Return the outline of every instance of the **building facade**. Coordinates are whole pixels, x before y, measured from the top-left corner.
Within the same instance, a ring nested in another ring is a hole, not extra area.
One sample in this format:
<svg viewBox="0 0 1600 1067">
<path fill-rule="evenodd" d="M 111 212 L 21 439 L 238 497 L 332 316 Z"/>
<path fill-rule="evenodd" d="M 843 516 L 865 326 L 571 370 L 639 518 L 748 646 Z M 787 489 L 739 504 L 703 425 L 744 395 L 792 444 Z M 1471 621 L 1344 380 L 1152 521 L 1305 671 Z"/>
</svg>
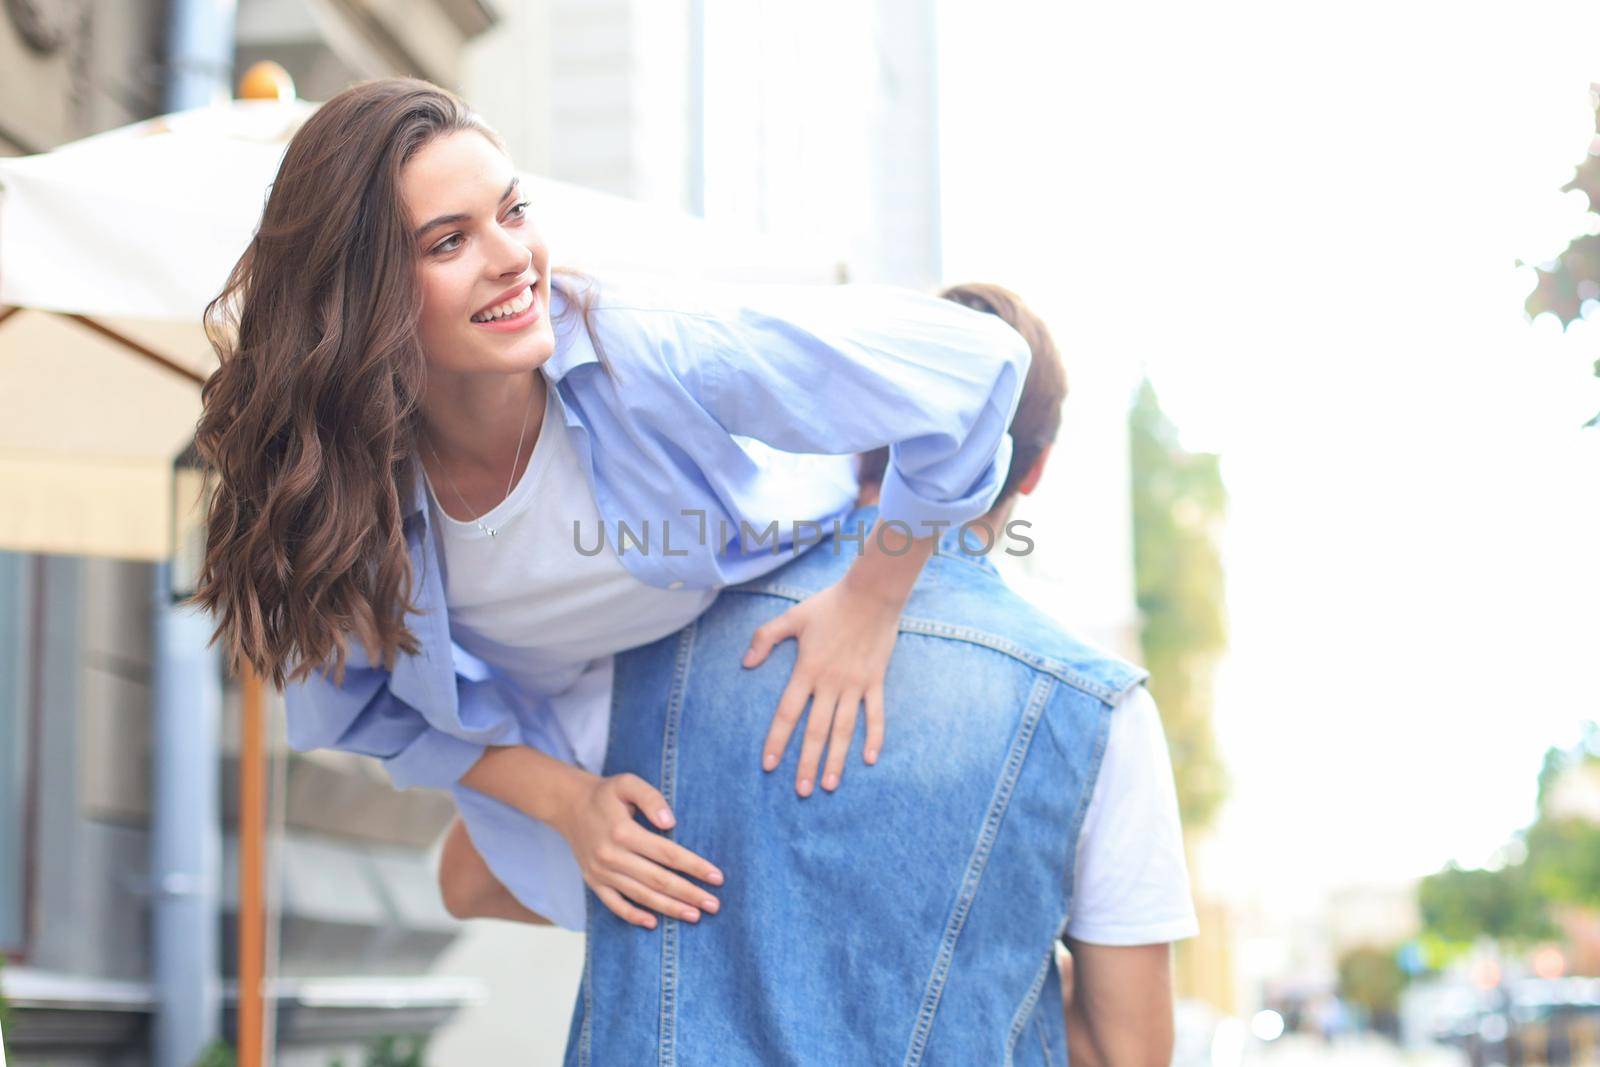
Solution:
<svg viewBox="0 0 1600 1067">
<path fill-rule="evenodd" d="M 137 1064 L 152 1062 L 151 902 L 158 894 L 185 891 L 150 880 L 152 601 L 156 572 L 150 563 L 40 552 L 0 551 L 0 949 L 7 961 L 0 987 L 12 1010 L 5 1041 L 11 1064 Z M 483 993 L 480 982 L 437 976 L 433 964 L 462 931 L 439 903 L 429 851 L 453 810 L 444 795 L 392 791 L 381 772 L 358 759 L 317 752 L 280 761 L 280 839 L 274 846 L 281 877 L 276 987 L 271 991 L 278 1024 L 277 1063 L 323 1065 L 336 1055 L 357 1063 L 372 1040 L 384 1034 L 432 1032 Z M 168 41 L 179 4 L 157 0 L 9 0 L 0 10 L 0 155 L 29 155 L 164 112 L 177 61 Z M 412 3 L 240 0 L 221 48 L 239 68 L 270 55 L 297 76 L 301 96 L 320 100 L 356 78 L 405 73 L 456 84 L 467 41 L 494 25 L 494 11 L 476 0 Z M 236 906 L 237 688 L 225 683 L 218 828 L 222 835 L 218 973 L 225 1026 L 231 1026 Z M 231 85 L 232 71 L 218 71 L 218 87 Z"/>
</svg>

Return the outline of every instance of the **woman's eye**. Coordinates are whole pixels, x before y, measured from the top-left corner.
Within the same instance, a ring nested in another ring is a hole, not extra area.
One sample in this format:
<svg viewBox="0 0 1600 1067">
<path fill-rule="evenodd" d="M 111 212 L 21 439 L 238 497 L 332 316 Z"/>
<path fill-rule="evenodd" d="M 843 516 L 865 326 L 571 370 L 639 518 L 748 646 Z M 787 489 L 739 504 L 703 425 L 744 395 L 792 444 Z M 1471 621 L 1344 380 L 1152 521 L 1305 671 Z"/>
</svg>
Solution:
<svg viewBox="0 0 1600 1067">
<path fill-rule="evenodd" d="M 455 250 L 463 238 L 460 234 L 453 234 L 433 247 L 430 251 L 435 254 L 447 253 Z M 514 217 L 520 220 L 524 217 L 530 201 L 524 200 L 513 204 L 507 213 L 514 213 Z"/>
</svg>

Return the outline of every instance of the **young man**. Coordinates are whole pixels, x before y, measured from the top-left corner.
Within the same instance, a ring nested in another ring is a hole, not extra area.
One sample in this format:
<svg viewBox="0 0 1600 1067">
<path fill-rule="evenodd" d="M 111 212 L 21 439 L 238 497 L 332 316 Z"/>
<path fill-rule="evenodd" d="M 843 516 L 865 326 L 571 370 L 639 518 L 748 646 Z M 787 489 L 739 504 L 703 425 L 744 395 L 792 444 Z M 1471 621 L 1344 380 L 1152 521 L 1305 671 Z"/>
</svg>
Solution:
<svg viewBox="0 0 1600 1067">
<path fill-rule="evenodd" d="M 1030 341 L 1034 361 L 1011 430 L 1013 466 L 992 511 L 965 531 L 949 530 L 906 609 L 885 689 L 888 734 L 877 766 L 853 764 L 838 786 L 801 799 L 793 791 L 799 736 L 770 775 L 755 765 L 762 731 L 756 712 L 776 705 L 795 653 L 788 642 L 752 673 L 738 664 L 752 629 L 843 572 L 852 557 L 849 542 L 832 538 L 758 582 L 731 588 L 696 623 L 654 645 L 619 656 L 606 773 L 635 773 L 661 790 L 678 819 L 672 838 L 727 872 L 718 910 L 690 924 L 667 918 L 652 932 L 628 925 L 591 901 L 584 981 L 568 1044 L 568 1063 L 647 1063 L 669 1048 L 677 1063 L 1011 1062 L 1120 1067 L 1166 1067 L 1172 1052 L 1169 942 L 1196 934 L 1166 741 L 1141 671 L 1077 641 L 1008 590 L 980 546 L 1018 547 L 1005 531 L 1016 499 L 1038 485 L 1058 426 L 1065 383 L 1059 356 L 1041 322 L 1007 290 L 965 285 L 945 295 L 1004 318 Z M 446 844 L 440 884 L 453 914 L 539 921 L 488 874 L 457 825 Z M 863 495 L 843 531 L 871 530 L 881 453 L 862 457 Z M 1070 982 L 1054 966 L 1057 938 L 1071 949 Z"/>
</svg>

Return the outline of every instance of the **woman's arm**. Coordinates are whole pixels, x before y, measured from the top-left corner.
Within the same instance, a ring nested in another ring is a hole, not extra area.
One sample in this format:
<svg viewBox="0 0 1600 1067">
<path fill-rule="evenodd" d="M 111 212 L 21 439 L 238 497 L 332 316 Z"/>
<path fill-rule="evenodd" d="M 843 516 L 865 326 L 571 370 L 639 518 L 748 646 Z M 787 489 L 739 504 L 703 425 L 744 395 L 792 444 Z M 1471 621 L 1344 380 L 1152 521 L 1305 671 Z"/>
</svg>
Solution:
<svg viewBox="0 0 1600 1067">
<path fill-rule="evenodd" d="M 1008 429 L 1032 358 L 1027 342 L 1003 320 L 944 299 L 903 288 L 877 285 L 807 286 L 708 286 L 704 313 L 681 316 L 682 337 L 667 354 L 673 370 L 696 400 L 727 433 L 752 437 L 788 452 L 842 454 L 890 447 L 880 498 L 880 518 L 907 523 L 911 537 L 923 538 L 982 515 L 993 505 L 1011 458 Z"/>
<path fill-rule="evenodd" d="M 667 868 L 672 868 L 715 883 L 712 864 L 638 824 L 632 816 L 639 809 L 664 830 L 672 825 L 671 814 L 660 794 L 632 775 L 601 778 L 527 744 L 476 744 L 440 730 L 388 689 L 388 672 L 368 665 L 358 646 L 347 663 L 341 685 L 317 672 L 284 690 L 290 746 L 295 749 L 332 748 L 371 756 L 383 762 L 397 788 L 467 786 L 556 828 L 572 847 L 586 882 L 612 911 L 637 925 L 654 926 L 654 918 L 634 904 L 693 920 L 701 909 L 717 910 L 716 899 Z M 536 717 L 523 724 L 494 680 L 465 678 L 458 670 L 456 682 L 461 721 L 489 725 L 491 733 L 521 736 L 537 730 Z"/>
<path fill-rule="evenodd" d="M 763 768 L 776 767 L 808 701 L 812 704 L 796 773 L 796 791 L 809 796 L 825 742 L 829 753 L 821 784 L 831 791 L 839 782 L 860 706 L 865 703 L 867 720 L 866 762 L 874 763 L 883 743 L 882 687 L 903 607 L 942 530 L 983 515 L 994 503 L 1009 467 L 1012 444 L 1007 433 L 1032 357 L 1025 339 L 1001 319 L 930 295 L 888 286 L 753 286 L 711 290 L 708 313 L 681 316 L 682 336 L 664 345 L 676 376 L 721 429 L 792 452 L 841 454 L 890 447 L 879 503 L 879 518 L 843 580 L 757 630 L 743 664 L 757 668 L 779 640 L 797 639 L 797 662 L 763 749 Z"/>
</svg>

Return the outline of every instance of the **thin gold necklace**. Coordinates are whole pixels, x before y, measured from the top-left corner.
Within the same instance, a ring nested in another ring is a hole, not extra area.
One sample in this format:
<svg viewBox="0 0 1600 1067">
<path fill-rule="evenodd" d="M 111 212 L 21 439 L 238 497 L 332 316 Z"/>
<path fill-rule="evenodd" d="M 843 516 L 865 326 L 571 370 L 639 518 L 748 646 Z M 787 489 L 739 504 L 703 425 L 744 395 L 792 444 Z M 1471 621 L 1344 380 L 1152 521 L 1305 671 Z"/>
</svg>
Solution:
<svg viewBox="0 0 1600 1067">
<path fill-rule="evenodd" d="M 424 429 L 424 441 L 457 498 L 468 513 L 472 515 L 472 509 L 462 496 L 431 443 L 431 438 Z M 520 454 L 532 405 L 530 401 L 525 413 L 510 476 L 502 500 L 508 497 L 516 474 L 516 468 L 520 461 Z M 472 522 L 492 539 L 497 531 L 483 523 L 480 516 L 473 514 Z"/>
</svg>

